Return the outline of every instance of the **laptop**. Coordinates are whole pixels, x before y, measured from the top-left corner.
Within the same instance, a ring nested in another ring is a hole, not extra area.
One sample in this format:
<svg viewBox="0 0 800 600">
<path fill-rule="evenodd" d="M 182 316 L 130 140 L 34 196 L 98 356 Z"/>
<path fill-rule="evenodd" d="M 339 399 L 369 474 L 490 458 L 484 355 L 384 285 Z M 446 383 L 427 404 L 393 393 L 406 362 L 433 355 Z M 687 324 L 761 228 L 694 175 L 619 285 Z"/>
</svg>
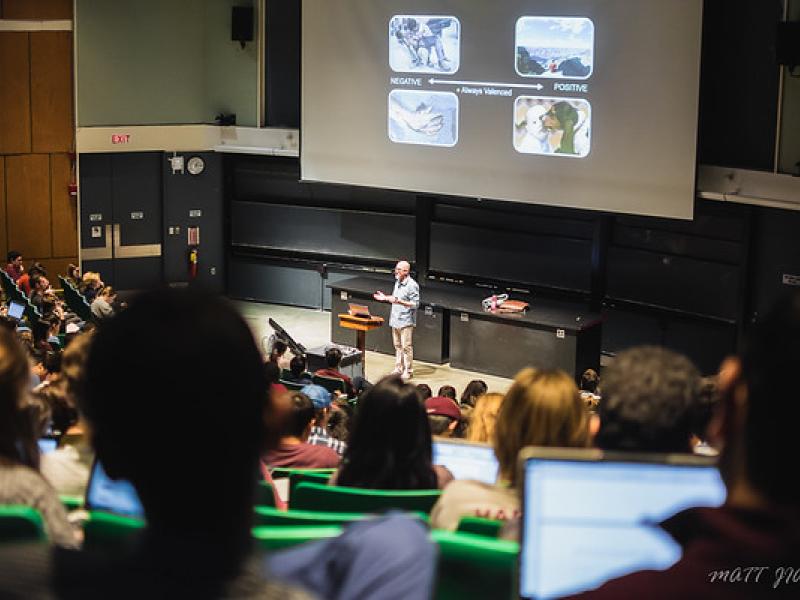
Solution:
<svg viewBox="0 0 800 600">
<path fill-rule="evenodd" d="M 18 322 L 22 319 L 25 309 L 25 305 L 21 303 L 14 300 L 10 300 L 8 305 L 8 309 L 7 316 L 14 320 Z"/>
<path fill-rule="evenodd" d="M 681 548 L 669 535 L 657 526 L 659 522 L 684 509 L 692 507 L 717 507 L 725 501 L 726 491 L 713 459 L 689 455 L 656 455 L 616 453 L 585 449 L 526 448 L 520 455 L 520 466 L 524 478 L 519 579 L 519 594 L 521 598 L 542 599 L 556 598 L 594 589 L 611 579 L 645 569 L 666 569 L 681 557 Z"/>
<path fill-rule="evenodd" d="M 443 440 L 433 439 L 433 463 L 447 468 L 453 475 L 455 479 L 468 479 L 480 481 L 492 485 L 496 483 L 499 469 L 499 465 L 492 446 L 486 444 L 467 442 L 460 440 Z"/>
<path fill-rule="evenodd" d="M 144 518 L 144 510 L 139 499 L 138 495 L 130 482 L 123 480 L 112 480 L 105 472 L 99 460 L 95 458 L 87 487 L 85 505 L 88 510 L 97 510 L 132 517 Z"/>
<path fill-rule="evenodd" d="M 367 306 L 356 304 L 350 303 L 348 306 L 348 312 L 351 316 L 365 318 L 371 318 L 371 315 Z"/>
<path fill-rule="evenodd" d="M 58 441 L 54 438 L 48 437 L 43 437 L 38 439 L 37 443 L 41 454 L 46 454 L 55 450 L 56 450 Z"/>
</svg>

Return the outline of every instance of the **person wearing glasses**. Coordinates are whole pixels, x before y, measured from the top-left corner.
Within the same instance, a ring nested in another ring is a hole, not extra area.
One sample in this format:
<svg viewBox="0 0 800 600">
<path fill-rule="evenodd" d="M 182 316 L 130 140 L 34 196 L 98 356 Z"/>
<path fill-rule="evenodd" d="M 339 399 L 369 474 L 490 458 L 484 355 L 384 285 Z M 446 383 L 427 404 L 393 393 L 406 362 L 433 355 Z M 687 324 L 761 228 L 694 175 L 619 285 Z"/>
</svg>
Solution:
<svg viewBox="0 0 800 600">
<path fill-rule="evenodd" d="M 396 361 L 393 373 L 400 375 L 403 380 L 407 380 L 413 377 L 413 356 L 412 337 L 414 328 L 416 324 L 416 315 L 420 297 L 419 286 L 415 280 L 410 277 L 410 264 L 403 260 L 398 262 L 394 270 L 396 282 L 391 296 L 381 291 L 377 291 L 373 296 L 375 300 L 392 304 L 389 324 L 392 329 L 393 341 L 396 352 Z"/>
</svg>

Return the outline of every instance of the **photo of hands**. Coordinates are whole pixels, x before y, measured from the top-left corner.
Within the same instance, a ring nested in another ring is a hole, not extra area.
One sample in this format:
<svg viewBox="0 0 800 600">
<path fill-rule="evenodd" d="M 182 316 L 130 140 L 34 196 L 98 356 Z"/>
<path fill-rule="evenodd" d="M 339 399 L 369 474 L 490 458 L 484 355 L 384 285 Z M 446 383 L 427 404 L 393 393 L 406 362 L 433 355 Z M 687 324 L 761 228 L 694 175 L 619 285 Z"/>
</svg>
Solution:
<svg viewBox="0 0 800 600">
<path fill-rule="evenodd" d="M 413 90 L 393 90 L 388 97 L 388 136 L 393 143 L 401 143 L 450 147 L 455 146 L 458 140 L 458 124 L 459 102 L 455 94 L 448 92 L 433 92 Z"/>
</svg>

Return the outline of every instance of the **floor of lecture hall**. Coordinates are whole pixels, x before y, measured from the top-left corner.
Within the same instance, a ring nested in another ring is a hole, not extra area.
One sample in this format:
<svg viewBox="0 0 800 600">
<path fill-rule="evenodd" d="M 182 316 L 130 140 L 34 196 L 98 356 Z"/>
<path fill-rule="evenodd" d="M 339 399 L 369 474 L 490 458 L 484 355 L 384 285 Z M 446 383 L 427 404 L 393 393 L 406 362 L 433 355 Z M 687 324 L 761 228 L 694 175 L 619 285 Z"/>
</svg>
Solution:
<svg viewBox="0 0 800 600">
<path fill-rule="evenodd" d="M 266 319 L 271 318 L 282 327 L 299 343 L 307 347 L 321 346 L 330 342 L 331 315 L 329 311 L 243 301 L 234 302 L 253 331 L 260 345 L 263 338 L 273 332 Z M 485 374 L 453 368 L 449 364 L 439 365 L 414 360 L 414 377 L 411 381 L 416 384 L 427 383 L 435 393 L 441 385 L 453 385 L 460 395 L 466 385 L 473 379 L 480 379 L 486 382 L 490 392 L 504 393 L 511 386 L 511 380 Z M 366 358 L 366 376 L 369 381 L 374 383 L 394 369 L 394 356 L 368 351 Z"/>
</svg>

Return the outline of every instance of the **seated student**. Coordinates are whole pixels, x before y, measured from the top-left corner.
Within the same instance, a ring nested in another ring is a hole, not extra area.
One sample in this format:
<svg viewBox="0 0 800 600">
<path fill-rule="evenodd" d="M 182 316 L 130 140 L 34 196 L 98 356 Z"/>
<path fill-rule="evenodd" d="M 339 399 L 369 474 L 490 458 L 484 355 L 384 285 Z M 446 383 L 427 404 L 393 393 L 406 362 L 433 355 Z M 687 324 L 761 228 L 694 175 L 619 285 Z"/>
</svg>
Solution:
<svg viewBox="0 0 800 600">
<path fill-rule="evenodd" d="M 30 283 L 31 290 L 30 295 L 30 302 L 35 307 L 43 314 L 42 304 L 44 300 L 46 292 L 50 289 L 50 282 L 44 275 L 36 274 L 31 276 Z"/>
<path fill-rule="evenodd" d="M 660 526 L 682 546 L 682 556 L 672 567 L 662 571 L 643 571 L 609 581 L 596 590 L 576 596 L 583 599 L 646 598 L 650 599 L 697 598 L 711 599 L 798 598 L 797 563 L 800 553 L 800 489 L 794 476 L 797 424 L 800 420 L 800 404 L 786 386 L 786 374 L 800 371 L 800 293 L 796 292 L 781 300 L 753 330 L 742 357 L 726 359 L 720 372 L 718 405 L 709 428 L 710 437 L 721 447 L 719 468 L 727 489 L 727 500 L 721 508 L 689 508 L 669 518 Z"/>
<path fill-rule="evenodd" d="M 436 396 L 425 401 L 425 409 L 429 422 L 432 435 L 436 437 L 452 437 L 455 430 L 461 421 L 462 415 L 459 407 L 454 400 L 440 396 Z"/>
<path fill-rule="evenodd" d="M 97 294 L 104 286 L 104 284 L 100 277 L 99 273 L 88 271 L 83 275 L 79 290 L 89 304 L 93 302 Z"/>
<path fill-rule="evenodd" d="M 488 392 L 488 386 L 483 380 L 473 380 L 468 383 L 463 392 L 460 399 L 460 403 L 462 410 L 465 406 L 471 409 L 474 408 L 478 397 Z"/>
<path fill-rule="evenodd" d="M 289 367 L 290 373 L 283 378 L 286 382 L 308 385 L 313 383 L 312 378 L 309 373 L 306 372 L 307 362 L 305 356 L 296 356 L 291 359 Z"/>
<path fill-rule="evenodd" d="M 440 387 L 436 395 L 436 396 L 445 397 L 457 402 L 457 393 L 455 387 L 449 385 L 445 385 Z"/>
<path fill-rule="evenodd" d="M 326 350 L 325 355 L 326 368 L 320 369 L 315 372 L 316 375 L 333 378 L 342 379 L 345 383 L 346 389 L 346 393 L 349 397 L 353 397 L 355 393 L 353 383 L 350 377 L 338 370 L 342 359 L 342 353 L 340 349 L 336 347 L 331 347 Z"/>
<path fill-rule="evenodd" d="M 321 446 L 333 449 L 339 456 L 343 455 L 346 448 L 346 443 L 329 435 L 327 428 L 331 414 L 339 411 L 333 409 L 332 398 L 332 394 L 327 390 L 321 386 L 311 384 L 304 387 L 301 392 L 310 398 L 314 406 L 315 413 L 313 425 L 307 443 L 312 445 Z"/>
<path fill-rule="evenodd" d="M 604 371 L 602 396 L 599 406 L 600 428 L 594 443 L 601 449 L 645 452 L 690 453 L 691 423 L 701 387 L 700 373 L 687 357 L 665 348 L 650 346 L 641 346 L 622 351 Z"/>
<path fill-rule="evenodd" d="M 420 398 L 421 402 L 423 402 L 428 399 L 432 397 L 432 390 L 428 384 L 421 383 L 416 385 L 416 388 Z"/>
<path fill-rule="evenodd" d="M 24 272 L 23 260 L 22 253 L 13 250 L 8 252 L 7 257 L 7 263 L 4 270 L 11 278 L 15 282 L 17 282 Z"/>
<path fill-rule="evenodd" d="M 330 481 L 339 485 L 371 489 L 431 489 L 442 488 L 452 480 L 452 474 L 444 467 L 432 465 L 432 442 L 430 429 L 425 410 L 419 401 L 416 389 L 413 385 L 403 382 L 398 375 L 385 377 L 361 396 L 347 448 L 342 461 L 342 466 Z"/>
<path fill-rule="evenodd" d="M 115 310 L 113 306 L 116 299 L 116 291 L 110 286 L 105 286 L 99 291 L 94 299 L 91 303 L 91 312 L 94 320 L 98 321 L 102 321 L 115 315 Z"/>
<path fill-rule="evenodd" d="M 311 399 L 302 392 L 291 392 L 289 396 L 290 410 L 284 429 L 277 446 L 265 454 L 263 461 L 268 467 L 313 468 L 334 468 L 338 466 L 340 458 L 336 451 L 328 447 L 308 444 L 308 439 L 315 424 L 315 408 Z"/>
<path fill-rule="evenodd" d="M 599 388 L 600 379 L 598 373 L 593 369 L 586 369 L 581 376 L 579 387 L 582 399 L 583 399 L 589 409 L 596 409 L 600 399 Z"/>
<path fill-rule="evenodd" d="M 273 344 L 268 358 L 268 362 L 273 362 L 281 369 L 289 368 L 290 361 L 287 355 L 288 345 L 283 341 L 279 339 L 276 339 Z"/>
<path fill-rule="evenodd" d="M 496 423 L 500 408 L 504 399 L 504 395 L 497 393 L 487 393 L 478 397 L 476 403 L 471 415 L 470 422 L 467 432 L 466 439 L 473 442 L 492 443 Z"/>
<path fill-rule="evenodd" d="M 29 384 L 29 369 L 28 356 L 13 334 L 5 329 L 0 329 L 0 504 L 29 506 L 38 510 L 42 517 L 46 534 L 51 543 L 67 547 L 76 547 L 79 541 L 67 519 L 66 512 L 55 491 L 39 472 L 39 453 L 37 442 L 40 433 L 31 419 L 30 411 L 25 408 L 26 391 Z M 0 571 L 6 568 L 4 561 L 0 560 Z"/>
<path fill-rule="evenodd" d="M 586 412 L 573 379 L 563 371 L 537 370 L 527 368 L 518 373 L 501 406 L 494 433 L 493 444 L 499 467 L 498 482 L 494 485 L 468 480 L 456 480 L 446 488 L 430 514 L 432 527 L 455 530 L 462 516 L 475 516 L 508 521 L 519 516 L 520 506 L 517 457 L 521 449 L 527 446 L 585 447 L 589 439 Z"/>
</svg>

